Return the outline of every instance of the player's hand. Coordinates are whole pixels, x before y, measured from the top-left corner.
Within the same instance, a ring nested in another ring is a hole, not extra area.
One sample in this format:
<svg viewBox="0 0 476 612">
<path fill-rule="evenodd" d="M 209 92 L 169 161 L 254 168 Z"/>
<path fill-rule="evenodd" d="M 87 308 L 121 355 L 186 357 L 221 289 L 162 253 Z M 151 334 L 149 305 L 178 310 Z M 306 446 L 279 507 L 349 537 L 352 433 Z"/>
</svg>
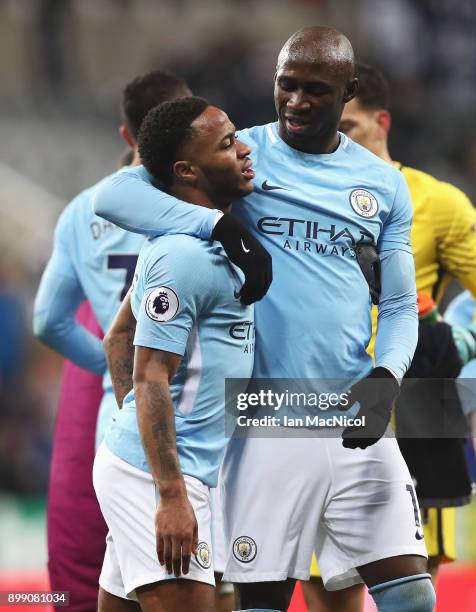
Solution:
<svg viewBox="0 0 476 612">
<path fill-rule="evenodd" d="M 241 289 L 240 298 L 243 304 L 251 304 L 262 299 L 267 292 L 272 281 L 272 258 L 267 251 L 238 220 L 229 214 L 224 214 L 216 224 L 211 237 L 221 243 L 231 262 L 240 267 L 245 276 L 245 281 Z"/>
<path fill-rule="evenodd" d="M 169 498 L 161 498 L 156 513 L 155 521 L 156 533 L 156 543 L 158 559 L 161 565 L 165 565 L 168 573 L 174 573 L 177 578 L 188 573 L 192 554 L 196 554 L 198 543 L 198 527 L 194 511 L 186 494 Z"/>
<path fill-rule="evenodd" d="M 365 423 L 362 427 L 350 426 L 345 428 L 342 435 L 344 448 L 359 448 L 364 449 L 374 444 L 384 435 L 389 423 L 394 402 L 399 392 L 399 383 L 387 368 L 378 367 L 373 369 L 368 376 L 355 384 L 351 389 L 349 395 L 349 402 L 346 407 L 340 406 L 340 410 L 347 410 L 353 406 L 355 402 L 359 402 L 360 408 L 356 415 L 359 419 L 365 417 Z"/>
</svg>

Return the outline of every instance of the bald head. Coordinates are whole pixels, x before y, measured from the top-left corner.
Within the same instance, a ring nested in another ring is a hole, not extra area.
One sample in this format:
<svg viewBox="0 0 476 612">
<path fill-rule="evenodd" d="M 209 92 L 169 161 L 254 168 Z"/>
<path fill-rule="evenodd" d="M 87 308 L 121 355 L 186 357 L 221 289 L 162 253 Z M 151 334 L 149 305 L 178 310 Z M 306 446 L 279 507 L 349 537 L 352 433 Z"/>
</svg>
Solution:
<svg viewBox="0 0 476 612">
<path fill-rule="evenodd" d="M 354 74 L 354 56 L 352 47 L 349 41 L 342 33 L 327 27 L 313 26 L 300 30 L 290 37 L 283 47 L 278 58 L 275 79 L 274 99 L 279 121 L 279 135 L 289 146 L 308 153 L 327 153 L 335 150 L 339 142 L 337 128 L 344 105 L 355 96 L 358 84 Z"/>
<path fill-rule="evenodd" d="M 277 64 L 277 69 L 289 62 L 306 62 L 323 66 L 335 73 L 340 71 L 345 79 L 351 79 L 354 75 L 354 53 L 351 43 L 345 35 L 338 31 L 328 27 L 320 26 L 311 26 L 299 30 L 286 41 L 279 54 Z"/>
</svg>

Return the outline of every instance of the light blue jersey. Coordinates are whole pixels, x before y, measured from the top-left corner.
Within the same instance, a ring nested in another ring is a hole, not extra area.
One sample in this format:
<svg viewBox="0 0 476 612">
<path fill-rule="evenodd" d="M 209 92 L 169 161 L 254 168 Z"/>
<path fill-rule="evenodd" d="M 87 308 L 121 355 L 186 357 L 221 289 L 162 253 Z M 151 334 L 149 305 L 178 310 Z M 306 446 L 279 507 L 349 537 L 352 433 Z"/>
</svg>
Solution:
<svg viewBox="0 0 476 612">
<path fill-rule="evenodd" d="M 88 300 L 103 331 L 107 331 L 132 281 L 139 251 L 145 240 L 142 236 L 128 232 L 95 215 L 92 206 L 92 197 L 96 186 L 82 191 L 64 210 L 59 218 L 55 232 L 53 253 L 44 272 L 35 303 L 34 324 L 35 330 L 47 343 L 80 366 L 104 375 L 104 395 L 99 412 L 96 443 L 102 439 L 106 425 L 117 406 L 109 374 L 106 370 L 105 357 L 101 341 L 88 332 L 74 320 L 77 308 L 84 299 Z"/>
<path fill-rule="evenodd" d="M 230 263 L 219 243 L 205 242 L 189 236 L 177 235 L 152 239 L 145 244 L 140 254 L 131 297 L 132 310 L 137 322 L 134 345 L 183 355 L 183 359 L 171 384 L 171 393 L 174 406 L 178 454 L 183 473 L 197 478 L 209 486 L 216 486 L 218 470 L 226 442 L 224 403 L 226 378 L 250 378 L 253 365 L 254 337 L 253 306 L 243 306 L 237 296 L 243 281 L 242 273 Z M 123 409 L 118 412 L 106 433 L 105 441 L 110 450 L 125 461 L 144 471 L 150 471 L 138 431 L 134 394 L 132 390 L 125 399 Z"/>
<path fill-rule="evenodd" d="M 339 379 L 350 383 L 367 375 L 373 366 L 366 350 L 371 334 L 371 302 L 368 288 L 355 256 L 355 246 L 360 241 L 376 243 L 382 262 L 382 288 L 375 353 L 377 366 L 386 367 L 401 378 L 410 364 L 416 344 L 418 327 L 413 257 L 409 241 L 412 211 L 406 180 L 400 172 L 342 134 L 337 150 L 330 154 L 305 154 L 290 147 L 279 137 L 276 123 L 243 130 L 238 137 L 252 148 L 251 156 L 256 174 L 253 193 L 233 204 L 233 211 L 265 246 L 273 258 L 273 282 L 265 298 L 256 304 L 256 347 L 254 377 Z M 217 212 L 207 210 L 191 211 L 192 207 L 154 189 L 146 172 L 141 168 L 110 177 L 97 193 L 95 207 L 100 215 L 140 232 L 182 232 L 209 238 Z M 141 202 L 138 206 L 131 209 L 130 202 Z"/>
<path fill-rule="evenodd" d="M 374 242 L 383 258 L 386 251 L 400 251 L 411 256 L 409 237 L 411 218 L 411 204 L 405 180 L 401 173 L 342 135 L 338 149 L 330 155 L 313 155 L 300 152 L 290 147 L 278 137 L 277 123 L 242 131 L 238 136 L 256 151 L 254 192 L 235 206 L 235 212 L 269 251 L 273 258 L 273 283 L 269 292 L 256 309 L 257 345 L 255 372 L 256 377 L 290 377 L 355 380 L 368 373 L 372 366 L 366 350 L 371 334 L 369 290 L 356 260 L 355 247 L 359 241 Z M 401 363 L 394 362 L 386 346 L 380 356 L 376 346 L 378 365 L 385 366 L 402 376 L 410 361 L 410 356 Z M 410 315 L 416 327 L 415 293 L 411 287 L 406 297 Z M 383 293 L 380 313 L 388 316 L 388 295 Z"/>
</svg>

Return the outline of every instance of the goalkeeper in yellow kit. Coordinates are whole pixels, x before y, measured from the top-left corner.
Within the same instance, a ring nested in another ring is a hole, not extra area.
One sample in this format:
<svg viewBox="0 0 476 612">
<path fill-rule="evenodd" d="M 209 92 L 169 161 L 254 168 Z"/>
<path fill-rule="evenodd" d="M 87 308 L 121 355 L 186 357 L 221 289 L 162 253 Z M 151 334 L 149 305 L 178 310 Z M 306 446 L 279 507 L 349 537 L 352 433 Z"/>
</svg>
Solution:
<svg viewBox="0 0 476 612">
<path fill-rule="evenodd" d="M 391 123 L 388 86 L 380 72 L 371 66 L 359 64 L 356 72 L 359 82 L 358 95 L 345 106 L 339 129 L 355 141 L 401 170 L 407 180 L 413 205 L 413 221 L 411 238 L 415 262 L 418 295 L 432 296 L 438 304 L 451 278 L 455 278 L 476 297 L 476 211 L 467 197 L 461 190 L 422 171 L 407 167 L 391 159 L 387 141 Z M 424 526 L 425 541 L 429 556 L 429 567 L 435 581 L 439 564 L 456 559 L 455 540 L 455 507 L 469 502 L 470 486 L 459 440 L 445 440 L 449 446 L 445 450 L 448 475 L 456 484 L 450 495 L 443 490 L 436 493 L 441 502 L 434 508 L 424 502 L 425 496 L 417 489 Z M 449 348 L 447 359 L 451 371 L 455 374 L 467 360 L 475 357 L 476 346 L 473 329 L 453 331 L 447 328 L 445 351 Z M 310 583 L 303 583 L 303 590 L 310 612 L 327 612 L 330 608 L 329 594 L 323 592 L 317 564 L 313 558 Z M 362 595 L 354 586 L 352 590 L 338 592 L 341 601 L 334 603 L 344 612 L 359 612 L 362 607 Z M 419 444 L 425 452 L 427 441 L 413 439 L 408 442 L 410 450 Z M 433 491 L 439 485 L 434 481 L 427 485 Z M 435 333 L 445 332 L 444 323 Z M 436 447 L 431 439 L 429 448 L 434 451 Z M 454 374 L 443 374 L 448 378 Z M 368 350 L 373 349 L 373 341 Z"/>
</svg>

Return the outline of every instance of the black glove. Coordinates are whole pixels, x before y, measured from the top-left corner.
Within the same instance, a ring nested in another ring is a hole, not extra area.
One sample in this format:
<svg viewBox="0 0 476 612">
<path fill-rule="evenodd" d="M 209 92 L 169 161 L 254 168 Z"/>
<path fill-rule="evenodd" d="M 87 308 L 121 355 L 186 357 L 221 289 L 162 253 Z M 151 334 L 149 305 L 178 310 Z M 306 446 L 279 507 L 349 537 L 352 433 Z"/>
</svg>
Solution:
<svg viewBox="0 0 476 612">
<path fill-rule="evenodd" d="M 364 277 L 368 284 L 373 305 L 378 305 L 379 303 L 381 291 L 381 264 L 379 255 L 374 244 L 370 243 L 359 242 L 356 246 L 356 258 Z"/>
<path fill-rule="evenodd" d="M 353 385 L 348 396 L 350 402 L 346 407 L 340 406 L 340 410 L 347 410 L 353 406 L 355 402 L 359 402 L 360 408 L 355 418 L 365 417 L 365 425 L 361 427 L 347 426 L 342 435 L 344 448 L 360 448 L 364 449 L 374 444 L 385 434 L 390 418 L 394 402 L 399 393 L 399 383 L 387 368 L 377 367 L 365 378 Z"/>
<path fill-rule="evenodd" d="M 272 281 L 272 258 L 267 251 L 235 217 L 225 213 L 217 222 L 211 235 L 212 239 L 220 241 L 231 262 L 238 266 L 244 272 L 245 280 L 240 292 L 240 298 L 243 304 L 250 304 L 263 298 L 267 292 Z"/>
<path fill-rule="evenodd" d="M 419 325 L 419 334 L 417 347 L 410 367 L 407 372 L 406 377 L 411 378 L 456 378 L 462 369 L 463 363 L 459 355 L 458 350 L 453 335 L 451 326 L 442 321 L 435 322 L 421 321 Z"/>
</svg>

